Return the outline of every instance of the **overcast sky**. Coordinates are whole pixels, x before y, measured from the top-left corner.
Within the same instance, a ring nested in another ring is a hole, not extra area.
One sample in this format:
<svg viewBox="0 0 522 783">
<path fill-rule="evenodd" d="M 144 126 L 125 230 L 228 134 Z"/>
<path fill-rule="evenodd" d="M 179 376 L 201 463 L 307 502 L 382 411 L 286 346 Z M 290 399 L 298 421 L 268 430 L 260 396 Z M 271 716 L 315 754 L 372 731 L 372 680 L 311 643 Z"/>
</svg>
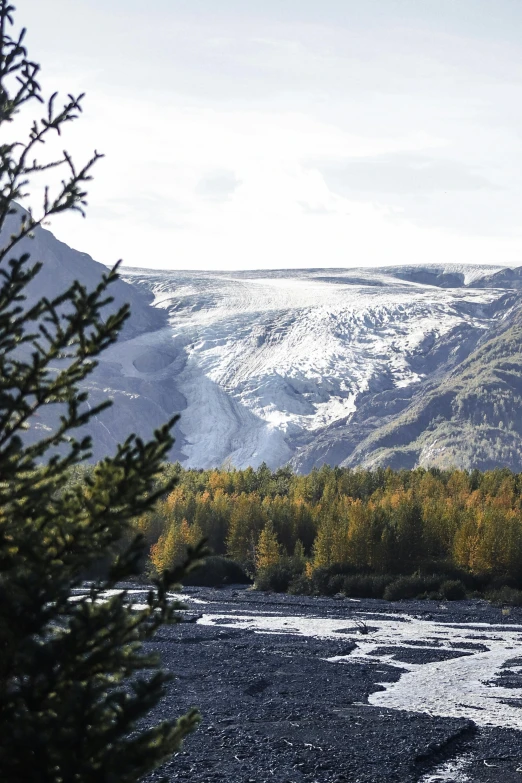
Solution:
<svg viewBox="0 0 522 783">
<path fill-rule="evenodd" d="M 50 226 L 59 238 L 107 264 L 121 257 L 127 265 L 159 268 L 218 269 L 350 266 L 429 262 L 522 263 L 522 2 L 518 0 L 147 0 L 17 0 L 16 22 L 27 27 L 28 54 L 42 65 L 42 85 L 46 91 L 87 92 L 84 115 L 62 138 L 79 163 L 95 148 L 105 153 L 90 187 L 88 218 L 58 217 Z"/>
</svg>

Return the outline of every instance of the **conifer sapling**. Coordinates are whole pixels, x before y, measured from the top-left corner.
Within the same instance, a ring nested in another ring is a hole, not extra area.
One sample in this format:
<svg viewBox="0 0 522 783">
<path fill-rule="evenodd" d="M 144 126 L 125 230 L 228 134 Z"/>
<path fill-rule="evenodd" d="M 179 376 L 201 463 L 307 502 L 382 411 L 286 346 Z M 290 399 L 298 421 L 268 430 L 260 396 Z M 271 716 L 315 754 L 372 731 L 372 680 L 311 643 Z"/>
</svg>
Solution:
<svg viewBox="0 0 522 783">
<path fill-rule="evenodd" d="M 173 486 L 161 479 L 161 465 L 172 444 L 173 418 L 147 443 L 131 435 L 112 457 L 104 460 L 82 480 L 71 478 L 71 470 L 90 456 L 91 439 L 74 434 L 104 409 L 108 402 L 90 408 L 81 384 L 96 366 L 98 356 L 116 339 L 128 314 L 128 306 L 110 313 L 110 286 L 117 277 L 116 267 L 105 275 L 95 290 L 88 291 L 78 280 L 53 299 L 43 298 L 29 306 L 24 294 L 42 266 L 17 253 L 19 243 L 52 215 L 85 209 L 85 187 L 99 153 L 78 169 L 67 152 L 44 161 L 38 159 L 43 144 L 79 115 L 83 96 L 70 96 L 60 108 L 55 94 L 44 104 L 38 79 L 39 65 L 28 60 L 23 33 L 12 36 L 14 8 L 5 0 L 0 2 L 0 365 L 0 777 L 3 783 L 70 783 L 133 783 L 163 763 L 178 749 L 184 736 L 196 727 L 199 717 L 195 710 L 147 729 L 140 722 L 163 695 L 169 676 L 158 667 L 158 661 L 141 648 L 160 624 L 177 620 L 176 606 L 167 594 L 202 557 L 202 546 L 194 548 L 184 566 L 163 573 L 149 592 L 145 608 L 134 612 L 121 592 L 109 595 L 105 592 L 136 573 L 143 558 L 143 540 L 138 537 L 120 551 L 131 520 L 150 511 L 156 500 Z M 35 175 L 63 169 L 62 180 L 56 191 L 46 187 L 40 213 L 21 209 Z M 27 104 L 42 105 L 42 119 L 33 122 L 25 141 L 7 141 L 18 114 Z M 35 438 L 34 421 L 43 406 L 53 406 L 60 412 L 55 429 Z M 73 595 L 87 572 L 103 558 L 111 563 L 104 578 L 92 584 L 88 595 Z M 6 220 L 18 226 L 12 236 L 6 236 Z"/>
</svg>

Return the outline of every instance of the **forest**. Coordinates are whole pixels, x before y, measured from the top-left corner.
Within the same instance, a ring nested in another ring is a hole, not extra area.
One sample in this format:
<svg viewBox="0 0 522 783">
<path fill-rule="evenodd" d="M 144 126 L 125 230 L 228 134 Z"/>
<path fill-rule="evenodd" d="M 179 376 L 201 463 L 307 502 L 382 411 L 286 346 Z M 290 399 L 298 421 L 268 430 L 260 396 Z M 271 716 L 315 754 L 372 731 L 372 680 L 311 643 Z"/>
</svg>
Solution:
<svg viewBox="0 0 522 783">
<path fill-rule="evenodd" d="M 227 582 L 249 577 L 259 589 L 385 598 L 420 597 L 464 598 L 502 589 L 516 599 L 522 584 L 522 476 L 505 469 L 477 471 L 426 469 L 402 470 L 380 469 L 372 470 L 333 468 L 326 465 L 300 476 L 285 467 L 272 471 L 264 463 L 256 470 L 184 470 L 179 463 L 165 467 L 168 476 L 177 475 L 177 486 L 157 505 L 156 510 L 136 519 L 133 526 L 146 537 L 149 555 L 146 570 L 152 576 L 182 561 L 188 548 L 205 538 L 214 556 L 200 579 L 212 581 L 215 568 Z"/>
</svg>

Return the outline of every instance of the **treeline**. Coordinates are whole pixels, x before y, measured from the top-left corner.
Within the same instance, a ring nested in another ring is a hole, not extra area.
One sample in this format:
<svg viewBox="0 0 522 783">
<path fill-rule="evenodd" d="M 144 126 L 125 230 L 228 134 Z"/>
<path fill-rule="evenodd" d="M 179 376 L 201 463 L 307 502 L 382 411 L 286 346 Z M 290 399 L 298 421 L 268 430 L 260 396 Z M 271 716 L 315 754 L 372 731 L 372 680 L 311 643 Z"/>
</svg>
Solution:
<svg viewBox="0 0 522 783">
<path fill-rule="evenodd" d="M 303 591 L 315 588 L 328 592 L 338 588 L 349 593 L 373 592 L 367 577 L 374 576 L 375 593 L 383 594 L 387 586 L 400 575 L 428 579 L 427 585 L 439 590 L 432 578 L 435 573 L 462 581 L 468 589 L 496 582 L 522 587 L 522 476 L 503 468 L 485 472 L 456 470 L 422 469 L 394 471 L 390 469 L 354 470 L 324 466 L 306 475 L 295 475 L 288 467 L 272 471 L 264 464 L 256 470 L 185 470 L 178 464 L 168 466 L 167 471 L 177 473 L 178 485 L 159 505 L 156 512 L 136 520 L 136 526 L 145 536 L 150 547 L 149 569 L 156 572 L 180 562 L 187 547 L 205 537 L 215 554 L 235 561 L 262 586 Z M 367 587 L 360 586 L 365 575 Z"/>
</svg>

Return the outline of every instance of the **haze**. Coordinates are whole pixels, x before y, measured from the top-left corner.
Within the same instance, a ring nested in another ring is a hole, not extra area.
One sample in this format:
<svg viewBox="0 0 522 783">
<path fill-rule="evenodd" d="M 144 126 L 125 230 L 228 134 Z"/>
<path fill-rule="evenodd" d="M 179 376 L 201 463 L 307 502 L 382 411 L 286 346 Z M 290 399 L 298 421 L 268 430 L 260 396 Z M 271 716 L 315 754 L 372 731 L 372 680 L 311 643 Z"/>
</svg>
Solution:
<svg viewBox="0 0 522 783">
<path fill-rule="evenodd" d="M 128 0 L 18 0 L 17 22 L 27 26 L 29 56 L 42 64 L 42 85 L 50 91 L 87 92 L 84 115 L 61 141 L 80 163 L 96 148 L 106 153 L 90 188 L 88 218 L 58 218 L 50 227 L 61 239 L 109 265 L 122 256 L 127 266 L 180 269 L 221 269 L 379 266 L 388 264 L 466 262 L 517 265 L 522 262 L 522 100 L 522 4 L 517 0 L 285 0 L 151 0 L 147 3 Z"/>
</svg>

